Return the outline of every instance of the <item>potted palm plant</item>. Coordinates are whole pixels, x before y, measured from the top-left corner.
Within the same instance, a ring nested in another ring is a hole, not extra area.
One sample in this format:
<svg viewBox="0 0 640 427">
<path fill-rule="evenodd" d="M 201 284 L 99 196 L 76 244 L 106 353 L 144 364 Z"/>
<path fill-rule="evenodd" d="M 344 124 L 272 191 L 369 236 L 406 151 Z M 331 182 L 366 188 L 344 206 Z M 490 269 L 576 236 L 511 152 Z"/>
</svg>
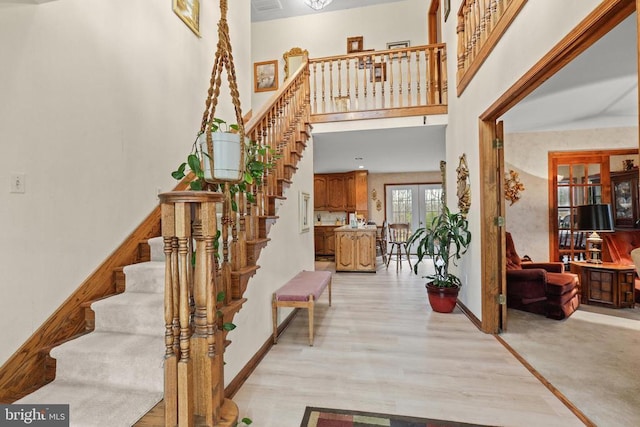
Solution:
<svg viewBox="0 0 640 427">
<path fill-rule="evenodd" d="M 453 213 L 445 206 L 440 214 L 434 218 L 430 226 L 418 228 L 409 239 L 409 245 L 416 244 L 417 249 L 418 261 L 414 267 L 414 272 L 418 275 L 418 265 L 426 256 L 433 259 L 435 273 L 424 277 L 428 280 L 426 286 L 430 304 L 434 311 L 447 313 L 452 311 L 455 307 L 461 282 L 459 278 L 448 271 L 451 262 L 456 263 L 466 252 L 471 241 L 471 235 L 466 217 L 461 212 Z"/>
</svg>

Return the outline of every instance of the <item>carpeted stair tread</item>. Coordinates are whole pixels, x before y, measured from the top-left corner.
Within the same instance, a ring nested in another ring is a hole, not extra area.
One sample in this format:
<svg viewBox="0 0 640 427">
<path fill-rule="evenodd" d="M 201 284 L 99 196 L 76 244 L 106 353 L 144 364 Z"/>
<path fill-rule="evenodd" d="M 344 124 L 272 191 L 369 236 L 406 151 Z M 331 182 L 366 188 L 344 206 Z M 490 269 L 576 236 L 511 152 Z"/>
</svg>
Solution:
<svg viewBox="0 0 640 427">
<path fill-rule="evenodd" d="M 51 350 L 51 356 L 56 359 L 56 381 L 77 382 L 137 390 L 163 391 L 163 380 L 164 338 L 162 334 L 155 336 L 94 331 L 77 339 L 65 343 Z"/>
<path fill-rule="evenodd" d="M 124 266 L 123 271 L 125 275 L 126 292 L 139 292 L 164 293 L 164 279 L 165 263 L 158 261 L 150 261 Z"/>
<path fill-rule="evenodd" d="M 164 335 L 164 295 L 159 293 L 147 293 L 125 292 L 125 293 L 94 302 L 91 306 L 95 313 L 95 331 L 104 331 L 160 336 Z"/>
<path fill-rule="evenodd" d="M 70 404 L 70 425 L 74 427 L 130 427 L 158 403 L 164 397 L 162 392 L 144 390 L 140 391 L 132 390 L 123 390 L 118 388 L 108 387 L 103 384 L 98 386 L 79 383 L 69 383 L 65 381 L 56 380 L 15 403 L 24 404 Z"/>
<path fill-rule="evenodd" d="M 151 261 L 159 261 L 164 263 L 165 259 L 164 248 L 164 241 L 162 237 L 155 237 L 154 238 L 150 238 L 147 242 L 150 247 Z"/>
</svg>

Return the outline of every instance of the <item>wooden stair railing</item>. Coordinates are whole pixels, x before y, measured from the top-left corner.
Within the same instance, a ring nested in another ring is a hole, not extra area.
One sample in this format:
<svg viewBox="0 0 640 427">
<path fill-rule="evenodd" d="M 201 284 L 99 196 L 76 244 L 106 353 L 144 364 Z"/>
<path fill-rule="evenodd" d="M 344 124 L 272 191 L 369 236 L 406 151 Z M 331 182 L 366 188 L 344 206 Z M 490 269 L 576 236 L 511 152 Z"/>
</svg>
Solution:
<svg viewBox="0 0 640 427">
<path fill-rule="evenodd" d="M 457 15 L 457 34 L 458 38 L 457 53 L 457 94 L 460 96 L 510 25 L 524 5 L 528 0 L 464 0 Z"/>
<path fill-rule="evenodd" d="M 378 51 L 365 51 L 343 55 L 309 59 L 310 76 L 311 116 L 313 123 L 341 120 L 353 120 L 447 113 L 448 94 L 446 45 L 442 44 L 428 45 Z"/>
<path fill-rule="evenodd" d="M 227 333 L 234 327 L 233 318 L 247 300 L 243 296 L 250 279 L 259 267 L 257 263 L 260 251 L 268 242 L 268 230 L 277 218 L 277 201 L 285 199 L 284 192 L 294 173 L 310 135 L 308 70 L 306 62 L 283 86 L 262 111 L 256 113 L 245 127 L 247 136 L 261 147 L 269 147 L 260 156 L 260 161 L 274 166 L 265 170 L 262 178 L 248 186 L 249 198 L 246 191 L 230 191 L 228 186 L 224 192 L 194 191 L 169 192 L 160 195 L 162 212 L 162 233 L 165 251 L 165 385 L 164 416 L 166 426 L 191 426 L 202 423 L 209 426 L 231 426 L 237 421 L 238 409 L 224 394 L 223 353 L 228 344 Z M 221 213 L 217 216 L 217 205 L 221 205 Z M 196 264 L 190 264 L 193 256 Z"/>
</svg>

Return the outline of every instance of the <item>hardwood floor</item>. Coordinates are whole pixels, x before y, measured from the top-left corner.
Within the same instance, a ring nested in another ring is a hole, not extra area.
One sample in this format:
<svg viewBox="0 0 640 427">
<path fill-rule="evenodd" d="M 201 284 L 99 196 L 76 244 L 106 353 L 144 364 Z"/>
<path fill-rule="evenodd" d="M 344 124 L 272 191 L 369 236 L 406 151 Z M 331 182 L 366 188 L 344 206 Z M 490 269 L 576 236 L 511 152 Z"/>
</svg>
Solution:
<svg viewBox="0 0 640 427">
<path fill-rule="evenodd" d="M 306 406 L 340 408 L 451 420 L 470 423 L 507 426 L 579 426 L 584 424 L 504 347 L 492 336 L 480 332 L 458 308 L 451 314 L 433 313 L 428 306 L 423 278 L 413 274 L 406 263 L 398 274 L 392 266 L 387 271 L 378 259 L 378 273 L 335 273 L 333 280 L 333 307 L 328 307 L 326 291 L 316 307 L 316 325 L 315 346 L 308 346 L 306 313 L 298 315 L 233 399 L 239 406 L 241 417 L 247 416 L 253 419 L 253 425 L 261 427 L 299 427 Z M 332 263 L 318 262 L 316 269 L 332 268 Z"/>
</svg>

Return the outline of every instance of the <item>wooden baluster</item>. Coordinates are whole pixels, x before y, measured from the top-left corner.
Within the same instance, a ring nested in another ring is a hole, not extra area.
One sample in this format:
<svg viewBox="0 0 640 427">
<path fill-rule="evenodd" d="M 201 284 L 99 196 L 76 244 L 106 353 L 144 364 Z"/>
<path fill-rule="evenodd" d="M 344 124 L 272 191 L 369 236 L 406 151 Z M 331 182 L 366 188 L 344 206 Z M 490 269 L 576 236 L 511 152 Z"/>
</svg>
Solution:
<svg viewBox="0 0 640 427">
<path fill-rule="evenodd" d="M 337 97 L 341 99 L 342 93 L 342 60 L 340 59 L 338 60 L 337 61 L 337 74 L 338 72 L 337 81 L 338 90 Z M 336 105 L 335 98 L 332 98 L 332 107 L 333 111 L 336 111 Z"/>
<path fill-rule="evenodd" d="M 402 56 L 399 52 L 397 57 L 398 61 L 398 91 L 399 107 L 403 107 L 404 105 L 403 92 L 403 85 Z M 409 104 L 410 106 L 410 101 Z"/>
<path fill-rule="evenodd" d="M 394 72 L 393 72 L 395 60 L 398 59 L 398 62 L 402 61 L 399 55 L 396 59 L 397 53 L 389 53 L 389 66 L 387 71 L 388 75 L 389 89 L 389 98 L 390 108 L 396 107 L 394 100 Z M 399 105 L 397 106 L 402 106 L 401 91 L 401 84 L 400 82 L 399 97 Z M 400 70 L 399 73 L 401 76 L 401 65 L 399 64 L 398 66 Z"/>
<path fill-rule="evenodd" d="M 317 63 L 313 63 L 313 107 L 312 109 L 313 113 L 318 113 L 317 100 Z"/>
<path fill-rule="evenodd" d="M 409 51 L 405 52 L 406 57 L 407 73 L 407 100 L 408 100 L 407 104 L 409 107 L 413 105 L 412 100 L 412 77 L 411 79 L 412 74 L 411 63 L 412 59 L 411 57 L 413 52 Z"/>
<path fill-rule="evenodd" d="M 180 333 L 180 359 L 178 363 L 178 425 L 183 426 L 193 426 L 194 419 L 193 384 L 190 345 L 191 332 L 190 327 L 190 288 L 188 271 L 191 267 L 189 244 L 191 236 L 191 211 L 185 202 L 175 204 L 176 235 L 178 239 L 179 267 L 179 311 Z"/>
<path fill-rule="evenodd" d="M 347 67 L 346 76 L 346 81 L 347 91 L 346 95 L 349 102 L 350 103 L 351 96 L 350 71 L 351 59 L 347 59 L 346 62 L 346 69 Z M 348 109 L 351 109 L 350 104 L 348 104 Z"/>
<path fill-rule="evenodd" d="M 333 60 L 330 60 L 329 63 L 329 102 L 333 102 L 334 97 L 333 86 L 334 88 L 333 81 Z M 332 107 L 330 111 L 333 111 Z"/>
<path fill-rule="evenodd" d="M 174 346 L 178 344 L 174 336 L 174 300 L 178 296 L 173 293 L 174 285 L 173 280 L 175 276 L 172 270 L 173 266 L 175 233 L 175 227 L 174 206 L 171 204 L 161 203 L 162 229 L 162 233 L 164 245 L 165 263 L 164 304 L 165 334 L 164 380 L 165 422 L 165 426 L 176 426 L 178 421 L 177 366 L 178 357 Z"/>
<path fill-rule="evenodd" d="M 322 109 L 322 113 L 326 113 L 325 93 L 325 62 L 321 62 L 321 70 L 322 86 L 321 99 Z"/>
<path fill-rule="evenodd" d="M 416 49 L 415 53 L 416 71 L 416 101 L 418 105 L 423 105 L 422 103 L 421 88 L 421 79 L 422 79 L 420 71 L 420 51 Z M 425 104 L 426 106 L 426 100 L 425 102 L 424 106 Z"/>
<path fill-rule="evenodd" d="M 359 98 L 359 80 L 358 76 L 359 68 L 359 64 L 362 59 L 360 55 L 359 57 L 355 59 L 356 63 L 354 66 L 354 89 L 355 93 L 354 100 L 354 105 L 351 106 L 351 109 L 357 109 Z"/>
<path fill-rule="evenodd" d="M 448 101 L 448 89 L 447 66 L 447 56 L 446 49 L 443 47 L 439 49 L 440 55 L 439 54 L 440 59 L 439 63 L 440 65 L 439 69 L 441 78 L 440 79 L 441 84 L 440 91 L 440 96 L 439 103 L 447 105 Z"/>
<path fill-rule="evenodd" d="M 457 28 L 456 26 L 458 44 L 457 47 L 457 77 L 458 83 L 462 78 L 465 71 L 466 56 L 465 41 L 465 30 L 464 15 L 460 14 L 462 15 L 458 15 Z"/>
<path fill-rule="evenodd" d="M 229 303 L 231 298 L 231 275 L 232 269 L 229 260 L 229 229 L 231 226 L 232 221 L 231 214 L 231 197 L 228 184 L 225 184 L 224 189 L 224 197 L 222 219 L 222 230 L 221 234 L 222 240 L 222 257 L 221 274 L 222 286 L 225 296 L 224 301 L 225 305 Z"/>
</svg>

